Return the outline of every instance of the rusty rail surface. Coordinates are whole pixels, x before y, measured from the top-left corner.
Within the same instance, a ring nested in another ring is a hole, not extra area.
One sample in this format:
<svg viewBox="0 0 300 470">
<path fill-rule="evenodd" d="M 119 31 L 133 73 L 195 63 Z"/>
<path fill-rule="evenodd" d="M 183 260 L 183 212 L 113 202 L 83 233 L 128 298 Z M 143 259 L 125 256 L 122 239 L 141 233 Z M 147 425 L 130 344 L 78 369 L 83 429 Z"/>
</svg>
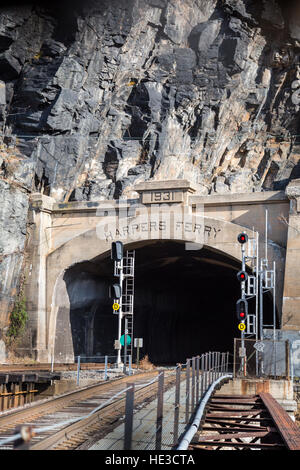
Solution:
<svg viewBox="0 0 300 470">
<path fill-rule="evenodd" d="M 193 441 L 189 446 L 189 450 L 222 450 L 227 448 L 234 450 L 258 449 L 259 450 L 300 450 L 300 430 L 287 413 L 275 399 L 268 393 L 262 393 L 253 396 L 223 395 L 214 395 L 210 400 L 206 409 L 204 420 L 198 432 Z"/>
<path fill-rule="evenodd" d="M 260 393 L 260 397 L 268 410 L 282 438 L 286 445 L 289 450 L 300 450 L 300 430 L 299 428 L 286 412 L 278 403 L 269 393 Z"/>
</svg>

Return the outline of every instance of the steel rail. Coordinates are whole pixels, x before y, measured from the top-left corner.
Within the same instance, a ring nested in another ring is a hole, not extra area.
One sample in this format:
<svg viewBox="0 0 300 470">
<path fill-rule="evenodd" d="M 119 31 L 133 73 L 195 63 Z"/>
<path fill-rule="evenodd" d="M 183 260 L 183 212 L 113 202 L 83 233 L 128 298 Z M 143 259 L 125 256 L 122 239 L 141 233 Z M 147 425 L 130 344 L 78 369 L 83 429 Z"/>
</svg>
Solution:
<svg viewBox="0 0 300 470">
<path fill-rule="evenodd" d="M 20 433 L 7 437 L 7 431 L 17 424 L 27 422 L 23 429 L 30 427 L 31 443 L 30 450 L 51 449 L 65 449 L 76 448 L 90 440 L 92 435 L 107 431 L 114 423 L 118 424 L 118 420 L 123 417 L 125 405 L 125 392 L 129 387 L 120 389 L 120 385 L 125 382 L 128 386 L 131 382 L 136 382 L 136 404 L 140 405 L 145 401 L 155 398 L 158 378 L 157 371 L 149 371 L 106 383 L 91 386 L 86 389 L 69 393 L 65 396 L 52 399 L 42 407 L 38 403 L 34 408 L 40 408 L 38 413 L 33 413 L 33 409 L 18 410 L 11 416 L 1 417 L 10 423 L 6 428 L 6 432 L 2 433 L 6 436 L 0 443 L 5 446 L 21 438 Z M 98 405 L 95 409 L 93 405 L 96 399 L 103 400 L 103 391 L 106 395 L 108 391 L 114 395 Z M 51 423 L 47 426 L 35 421 L 45 415 L 49 415 Z M 167 386 L 172 386 L 174 379 L 174 374 L 170 373 L 167 378 Z M 65 413 L 69 413 L 70 417 L 66 419 Z M 145 383 L 145 378 L 152 379 Z M 30 418 L 27 417 L 30 411 Z M 59 403 L 54 404 L 59 399 Z M 88 408 L 93 408 L 88 412 Z"/>
<path fill-rule="evenodd" d="M 268 393 L 263 392 L 254 396 L 228 395 L 216 395 L 207 402 L 205 419 L 199 434 L 192 444 L 187 447 L 190 450 L 214 449 L 217 450 L 227 447 L 238 450 L 247 449 L 274 450 L 300 450 L 300 430 L 280 404 Z"/>
<path fill-rule="evenodd" d="M 105 424 L 110 427 L 112 421 L 118 425 L 117 419 L 124 416 L 126 396 L 123 393 L 128 389 L 124 389 L 116 395 L 124 395 L 113 400 L 113 402 L 102 405 L 82 419 L 68 425 L 47 437 L 36 443 L 30 446 L 30 450 L 63 450 L 72 448 L 76 448 L 88 441 L 90 429 L 91 429 L 95 439 L 95 433 L 101 429 L 102 435 L 106 434 Z M 138 406 L 145 402 L 145 400 L 156 397 L 157 389 L 156 379 L 148 383 L 136 384 L 136 387 L 141 387 L 135 391 L 135 406 Z M 167 386 L 173 385 L 175 379 L 171 374 L 166 381 Z M 105 423 L 106 419 L 109 422 Z"/>
<path fill-rule="evenodd" d="M 260 393 L 259 395 L 269 412 L 273 420 L 275 425 L 279 432 L 286 446 L 290 450 L 300 450 L 300 429 L 294 422 L 291 418 L 281 406 L 273 397 L 270 393 Z"/>
<path fill-rule="evenodd" d="M 150 371 L 152 372 L 144 372 L 112 380 L 108 382 L 99 383 L 70 392 L 50 398 L 42 402 L 34 402 L 21 409 L 18 408 L 2 415 L 0 413 L 0 441 L 1 439 L 1 434 L 19 424 L 21 424 L 27 421 L 31 422 L 40 417 L 58 410 L 77 401 L 86 399 L 100 392 L 105 392 L 110 391 L 112 385 L 116 385 L 124 383 L 129 383 L 138 379 L 136 378 L 152 377 L 156 372 Z"/>
</svg>

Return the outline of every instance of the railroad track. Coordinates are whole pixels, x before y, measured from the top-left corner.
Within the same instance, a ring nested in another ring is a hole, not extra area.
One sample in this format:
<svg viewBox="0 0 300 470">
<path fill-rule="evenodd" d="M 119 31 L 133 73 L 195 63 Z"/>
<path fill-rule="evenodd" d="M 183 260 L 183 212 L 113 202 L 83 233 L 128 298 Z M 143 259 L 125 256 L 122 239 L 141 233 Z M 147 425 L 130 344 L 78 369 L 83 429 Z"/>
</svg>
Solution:
<svg viewBox="0 0 300 470">
<path fill-rule="evenodd" d="M 294 422 L 287 413 L 269 393 L 261 393 L 254 396 L 243 396 L 215 395 L 209 400 L 201 430 L 196 435 L 189 447 L 189 450 L 247 450 L 300 450 L 300 429 Z"/>
<path fill-rule="evenodd" d="M 66 450 L 85 449 L 104 436 L 119 424 L 124 415 L 125 407 L 125 393 L 119 393 L 126 388 L 127 384 L 135 382 L 135 406 L 141 407 L 156 397 L 157 393 L 157 371 L 138 374 L 91 386 L 48 400 L 42 403 L 34 403 L 25 409 L 0 415 L 0 441 L 13 435 L 16 428 L 21 425 L 32 427 L 33 433 L 29 445 L 30 450 Z M 165 376 L 166 389 L 174 384 L 175 377 L 172 371 L 166 371 Z M 3 445 L 0 449 L 13 449 L 13 442 Z M 96 407 L 103 407 L 92 414 Z M 109 401 L 114 395 L 117 395 L 113 400 Z"/>
<path fill-rule="evenodd" d="M 47 371 L 47 372 L 52 370 L 51 364 L 47 363 L 43 364 L 42 363 L 38 364 L 1 364 L 0 369 L 0 374 L 3 373 L 3 374 L 13 372 L 31 372 L 36 371 L 43 372 Z M 105 370 L 105 363 L 87 363 L 81 362 L 80 367 L 81 370 Z M 61 364 L 54 364 L 53 369 L 55 371 L 76 371 L 78 366 L 75 363 L 71 364 L 69 363 L 65 364 L 59 363 Z M 109 368 L 113 363 L 108 363 Z M 133 369 L 136 366 L 132 365 Z"/>
</svg>

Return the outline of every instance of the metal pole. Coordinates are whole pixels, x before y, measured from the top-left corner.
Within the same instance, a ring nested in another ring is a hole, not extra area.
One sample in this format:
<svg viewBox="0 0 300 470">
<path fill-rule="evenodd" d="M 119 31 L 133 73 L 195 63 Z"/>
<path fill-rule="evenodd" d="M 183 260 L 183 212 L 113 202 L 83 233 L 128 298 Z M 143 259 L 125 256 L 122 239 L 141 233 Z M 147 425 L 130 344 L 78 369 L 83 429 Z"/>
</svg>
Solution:
<svg viewBox="0 0 300 470">
<path fill-rule="evenodd" d="M 77 385 L 79 385 L 80 369 L 80 356 L 78 356 L 77 363 Z"/>
<path fill-rule="evenodd" d="M 204 361 L 205 357 L 202 353 L 201 360 L 201 397 L 203 396 L 204 390 Z"/>
<path fill-rule="evenodd" d="M 277 366 L 276 347 L 276 273 L 276 263 L 274 260 L 273 265 L 273 331 L 274 357 L 273 361 L 275 370 L 274 373 L 276 379 L 277 373 Z"/>
<path fill-rule="evenodd" d="M 132 375 L 132 356 L 130 355 L 128 356 L 129 368 L 129 375 Z"/>
<path fill-rule="evenodd" d="M 237 351 L 236 353 L 237 348 L 236 344 L 238 340 L 237 338 L 234 338 L 234 348 L 233 365 L 233 378 L 237 377 L 236 376 L 236 357 Z"/>
<path fill-rule="evenodd" d="M 260 274 L 260 290 L 259 294 L 260 300 L 260 307 L 259 312 L 260 310 L 260 340 L 263 340 L 263 327 L 264 323 L 263 312 L 264 309 L 263 304 L 263 266 L 262 261 L 261 259 Z M 265 210 L 265 265 L 264 263 L 265 269 L 268 269 L 268 246 L 267 248 L 268 242 L 268 210 Z M 264 373 L 263 355 L 264 354 L 260 353 L 261 360 L 260 363 L 260 375 L 263 375 Z"/>
<path fill-rule="evenodd" d="M 256 341 L 257 342 L 259 338 L 258 330 L 259 326 L 259 234 L 257 231 L 256 238 L 256 288 L 255 309 L 255 318 L 256 323 L 255 327 L 256 331 L 255 333 Z M 255 354 L 256 358 L 256 376 L 258 376 L 258 361 L 259 355 L 257 350 Z"/>
<path fill-rule="evenodd" d="M 158 397 L 157 410 L 156 431 L 156 435 L 155 450 L 161 450 L 162 437 L 163 415 L 163 404 L 164 382 L 164 372 L 160 372 L 159 374 L 158 381 Z"/>
<path fill-rule="evenodd" d="M 268 242 L 268 211 L 266 208 L 265 213 L 265 258 L 267 262 L 268 256 L 268 246 L 267 248 Z M 268 268 L 268 265 L 267 266 Z"/>
<path fill-rule="evenodd" d="M 259 285 L 259 314 L 260 318 L 259 323 L 259 338 L 261 342 L 263 339 L 263 272 L 262 259 L 260 264 Z M 264 372 L 263 356 L 263 352 L 259 352 L 260 364 L 259 372 L 259 376 L 262 376 Z"/>
<path fill-rule="evenodd" d="M 208 371 L 207 373 L 208 369 L 208 353 L 206 353 L 205 356 L 205 386 L 204 391 L 206 391 L 208 387 Z"/>
<path fill-rule="evenodd" d="M 126 374 L 127 358 L 127 344 L 128 326 L 128 320 L 129 319 L 125 318 L 125 326 L 124 343 L 124 358 L 123 373 Z"/>
<path fill-rule="evenodd" d="M 273 265 L 273 338 L 275 342 L 276 336 L 276 263 L 274 260 Z"/>
<path fill-rule="evenodd" d="M 195 404 L 195 357 L 193 357 L 192 360 L 192 386 L 191 403 L 191 412 L 195 411 L 194 410 Z"/>
<path fill-rule="evenodd" d="M 260 310 L 259 308 L 260 314 L 260 320 L 259 322 L 260 338 L 258 339 L 262 340 L 263 338 L 263 266 L 261 261 L 260 271 L 259 282 L 259 294 L 260 300 L 259 304 Z"/>
<path fill-rule="evenodd" d="M 126 384 L 128 389 L 126 392 L 125 418 L 125 425 L 124 446 L 124 450 L 131 450 L 132 440 L 133 421 L 134 399 L 134 395 L 135 385 L 134 383 L 132 384 Z"/>
<path fill-rule="evenodd" d="M 108 375 L 108 356 L 105 356 L 105 373 L 104 378 L 106 382 Z"/>
<path fill-rule="evenodd" d="M 246 269 L 245 256 L 245 248 L 244 244 L 241 245 L 242 251 L 242 271 L 245 271 Z M 243 352 L 245 349 L 245 335 L 244 331 L 245 330 L 241 331 L 241 345 Z M 241 288 L 242 292 L 241 298 L 245 300 L 246 299 L 245 292 L 245 282 L 244 280 L 241 284 Z M 246 364 L 245 357 L 243 354 L 242 361 L 242 368 L 244 376 L 246 376 Z"/>
<path fill-rule="evenodd" d="M 199 399 L 199 382 L 200 376 L 199 378 L 200 372 L 200 356 L 197 356 L 196 361 L 196 403 L 198 403 Z"/>
<path fill-rule="evenodd" d="M 189 412 L 190 394 L 190 359 L 187 359 L 186 374 L 186 403 L 185 420 L 187 424 L 189 420 Z"/>
<path fill-rule="evenodd" d="M 216 352 L 213 352 L 213 367 L 212 382 L 215 381 L 216 375 L 216 358 L 217 360 Z"/>
<path fill-rule="evenodd" d="M 180 382 L 181 370 L 181 366 L 182 365 L 178 364 L 176 371 L 175 399 L 174 420 L 173 444 L 174 446 L 177 444 L 178 440 L 179 418 L 180 404 Z"/>
<path fill-rule="evenodd" d="M 138 338 L 137 353 L 137 368 L 139 368 L 139 348 L 140 348 L 139 344 L 139 340 Z"/>
<path fill-rule="evenodd" d="M 120 340 L 122 333 L 122 297 L 120 300 L 120 305 L 118 317 L 118 339 L 120 342 Z M 123 278 L 124 280 L 123 271 L 123 259 L 121 262 L 117 263 L 117 265 L 120 270 L 120 277 L 119 275 L 121 289 L 123 293 Z M 121 367 L 122 363 L 121 358 L 121 349 L 118 349 L 117 354 L 117 367 Z"/>
<path fill-rule="evenodd" d="M 214 359 L 213 364 L 213 381 L 217 380 L 216 379 L 217 363 L 217 354 L 215 351 L 213 354 Z"/>
</svg>

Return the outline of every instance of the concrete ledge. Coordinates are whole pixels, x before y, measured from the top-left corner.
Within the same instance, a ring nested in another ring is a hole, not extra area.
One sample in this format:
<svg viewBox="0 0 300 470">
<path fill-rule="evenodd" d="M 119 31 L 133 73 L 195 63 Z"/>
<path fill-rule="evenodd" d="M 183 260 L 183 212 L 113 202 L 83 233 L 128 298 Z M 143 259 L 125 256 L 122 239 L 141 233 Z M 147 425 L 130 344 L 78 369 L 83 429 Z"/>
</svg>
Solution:
<svg viewBox="0 0 300 470">
<path fill-rule="evenodd" d="M 270 393 L 277 401 L 284 400 L 288 400 L 292 401 L 294 399 L 293 382 L 294 381 L 281 379 L 280 380 L 257 378 L 248 378 L 244 379 L 240 378 L 235 378 L 227 384 L 222 387 L 220 391 L 217 392 L 217 394 L 242 395 L 254 395 L 258 394 L 262 392 Z"/>
<path fill-rule="evenodd" d="M 294 413 L 297 411 L 297 403 L 294 399 L 293 381 L 284 379 L 280 380 L 253 378 L 241 379 L 243 378 L 235 378 L 223 386 L 216 392 L 216 396 L 224 394 L 233 395 L 256 395 L 262 392 L 266 392 L 271 394 L 285 410 L 294 421 L 295 419 Z"/>
<path fill-rule="evenodd" d="M 289 199 L 284 191 L 267 191 L 265 192 L 241 193 L 220 195 L 198 196 L 196 195 L 190 196 L 189 202 L 193 205 L 198 204 L 203 204 L 209 206 L 245 205 L 262 204 L 274 204 L 280 201 L 284 202 L 289 204 Z"/>
<path fill-rule="evenodd" d="M 147 191 L 152 190 L 163 190 L 180 189 L 188 191 L 194 192 L 197 190 L 197 186 L 191 183 L 187 180 L 170 180 L 166 181 L 149 181 L 142 183 L 140 183 L 133 188 L 137 192 Z"/>
</svg>

